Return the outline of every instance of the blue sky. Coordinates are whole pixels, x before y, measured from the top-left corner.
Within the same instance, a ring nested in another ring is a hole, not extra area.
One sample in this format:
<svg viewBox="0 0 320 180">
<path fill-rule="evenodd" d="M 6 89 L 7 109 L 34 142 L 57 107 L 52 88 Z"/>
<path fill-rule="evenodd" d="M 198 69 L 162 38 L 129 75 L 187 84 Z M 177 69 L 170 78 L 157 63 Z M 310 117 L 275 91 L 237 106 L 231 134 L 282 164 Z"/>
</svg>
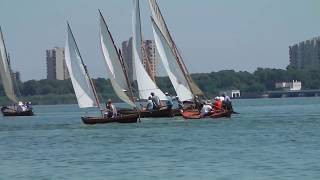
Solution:
<svg viewBox="0 0 320 180">
<path fill-rule="evenodd" d="M 226 69 L 244 70 L 252 72 L 258 67 L 284 68 L 289 64 L 288 46 L 320 35 L 320 10 L 320 0 L 314 0 L 216 0 L 157 0 L 170 30 L 191 72 L 208 72 Z M 11 56 L 13 69 L 22 72 L 22 80 L 37 79 L 42 79 L 46 78 L 45 50 L 56 46 L 64 47 L 66 36 L 66 21 L 68 20 L 72 28 L 84 60 L 88 65 L 89 70 L 94 77 L 106 77 L 99 44 L 98 13 L 98 8 L 102 11 L 118 46 L 131 35 L 131 14 L 132 0 L 27 0 L 0 0 L 0 22 L 5 38 L 8 51 Z M 146 0 L 140 0 L 143 25 L 143 34 L 145 39 L 153 39 L 150 22 L 150 13 Z"/>
</svg>

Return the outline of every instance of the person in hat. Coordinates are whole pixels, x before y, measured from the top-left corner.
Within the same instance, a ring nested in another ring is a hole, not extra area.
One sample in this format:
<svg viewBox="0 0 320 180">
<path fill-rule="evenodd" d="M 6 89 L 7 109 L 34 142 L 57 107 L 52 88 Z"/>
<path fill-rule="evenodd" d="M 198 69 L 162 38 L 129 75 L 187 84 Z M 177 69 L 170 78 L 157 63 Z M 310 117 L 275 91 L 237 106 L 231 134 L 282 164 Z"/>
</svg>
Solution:
<svg viewBox="0 0 320 180">
<path fill-rule="evenodd" d="M 117 116 L 117 112 L 116 108 L 112 103 L 111 99 L 110 98 L 106 104 L 106 107 L 104 115 L 106 116 L 104 117 L 111 118 L 115 118 Z"/>
<path fill-rule="evenodd" d="M 167 99 L 166 104 L 166 105 L 168 109 L 172 109 L 173 103 L 173 102 L 172 98 L 168 92 L 165 93 Z"/>
<path fill-rule="evenodd" d="M 154 92 L 151 92 L 151 96 L 154 107 L 153 105 L 153 109 L 160 109 L 161 103 L 160 102 L 160 98 L 157 96 L 156 96 Z"/>
</svg>

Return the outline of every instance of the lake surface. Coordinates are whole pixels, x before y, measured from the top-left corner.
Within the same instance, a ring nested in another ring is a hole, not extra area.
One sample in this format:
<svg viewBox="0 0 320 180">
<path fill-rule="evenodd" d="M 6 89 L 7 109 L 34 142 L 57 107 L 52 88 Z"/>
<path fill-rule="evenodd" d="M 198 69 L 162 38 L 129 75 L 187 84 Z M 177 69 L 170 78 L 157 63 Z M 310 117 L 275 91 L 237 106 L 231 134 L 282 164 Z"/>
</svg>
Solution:
<svg viewBox="0 0 320 180">
<path fill-rule="evenodd" d="M 80 116 L 87 114 L 75 105 L 45 106 L 34 106 L 36 117 L 0 117 L 0 179 L 22 179 L 26 180 L 45 179 L 105 179 L 112 180 L 171 179 L 187 180 L 204 179 L 267 179 L 320 179 L 320 97 L 317 98 L 260 99 L 248 100 L 234 100 L 234 108 L 240 113 L 229 119 L 222 119 L 184 120 L 180 118 L 142 119 L 142 123 L 132 124 L 107 124 L 90 126 L 82 124 Z"/>
</svg>

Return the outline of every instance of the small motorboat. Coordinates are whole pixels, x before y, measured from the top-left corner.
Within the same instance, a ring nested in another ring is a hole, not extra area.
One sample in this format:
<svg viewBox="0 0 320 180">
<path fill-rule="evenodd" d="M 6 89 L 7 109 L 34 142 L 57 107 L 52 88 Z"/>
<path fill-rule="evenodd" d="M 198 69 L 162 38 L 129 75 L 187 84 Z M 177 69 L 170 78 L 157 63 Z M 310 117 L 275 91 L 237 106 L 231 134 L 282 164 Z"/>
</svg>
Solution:
<svg viewBox="0 0 320 180">
<path fill-rule="evenodd" d="M 83 123 L 88 124 L 95 124 L 112 123 L 136 123 L 138 121 L 139 115 L 137 112 L 136 114 L 134 114 L 120 115 L 114 118 L 96 117 L 81 117 Z"/>
<path fill-rule="evenodd" d="M 219 111 L 213 112 L 203 118 L 220 118 L 225 117 L 230 118 L 232 113 L 232 111 L 223 110 Z M 196 110 L 189 110 L 182 112 L 182 115 L 184 119 L 201 119 L 200 114 L 200 112 Z"/>
<path fill-rule="evenodd" d="M 17 111 L 16 109 L 12 108 L 10 108 L 5 106 L 1 108 L 1 113 L 2 111 L 3 116 L 33 116 L 34 114 L 32 110 L 33 109 L 29 109 L 24 111 Z"/>
</svg>

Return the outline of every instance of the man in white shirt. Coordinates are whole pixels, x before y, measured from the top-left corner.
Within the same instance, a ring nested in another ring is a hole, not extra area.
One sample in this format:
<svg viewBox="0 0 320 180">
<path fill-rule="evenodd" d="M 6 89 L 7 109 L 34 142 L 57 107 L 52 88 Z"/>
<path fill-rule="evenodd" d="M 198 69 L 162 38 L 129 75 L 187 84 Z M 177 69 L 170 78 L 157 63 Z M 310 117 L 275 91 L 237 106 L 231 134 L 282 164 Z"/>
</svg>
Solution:
<svg viewBox="0 0 320 180">
<path fill-rule="evenodd" d="M 209 103 L 205 103 L 207 104 L 204 104 L 201 110 L 200 115 L 201 118 L 205 117 L 206 115 L 210 115 L 208 114 L 212 111 L 212 107 Z"/>
</svg>

